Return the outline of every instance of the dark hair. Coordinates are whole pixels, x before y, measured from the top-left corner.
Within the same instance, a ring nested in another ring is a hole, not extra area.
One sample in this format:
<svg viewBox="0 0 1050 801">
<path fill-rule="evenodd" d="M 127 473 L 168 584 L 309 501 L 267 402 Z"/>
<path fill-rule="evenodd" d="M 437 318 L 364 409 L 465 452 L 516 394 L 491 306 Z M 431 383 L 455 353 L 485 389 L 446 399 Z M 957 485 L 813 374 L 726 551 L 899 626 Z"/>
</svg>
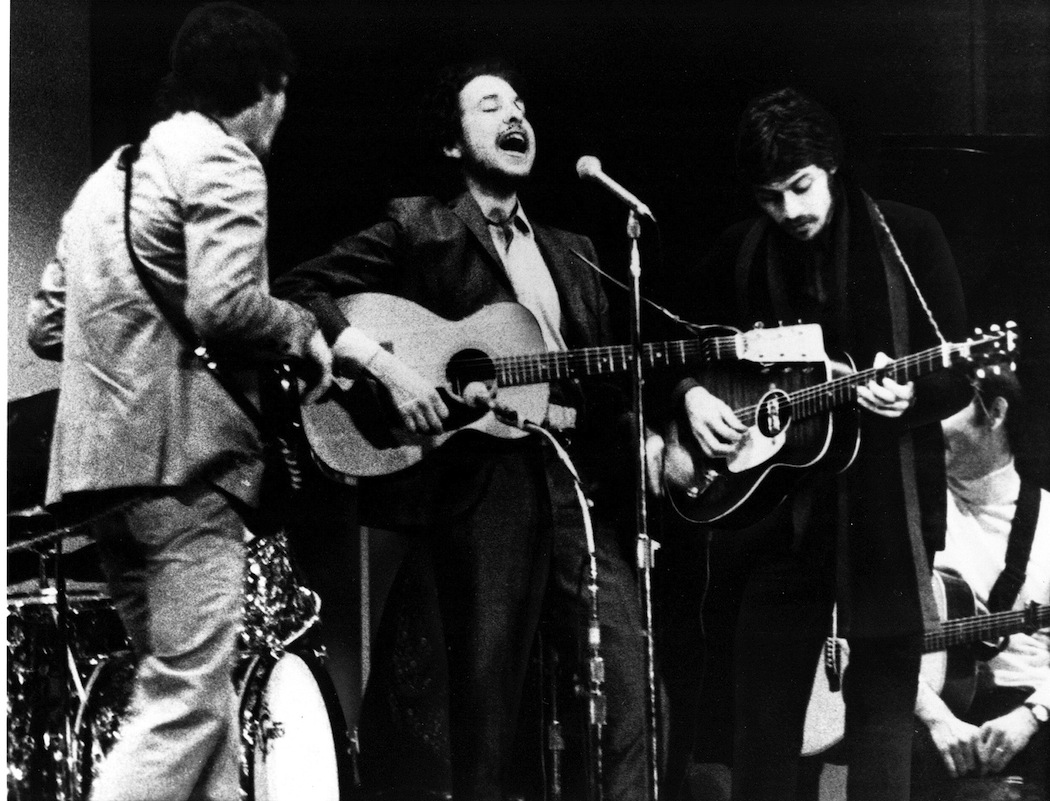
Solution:
<svg viewBox="0 0 1050 801">
<path fill-rule="evenodd" d="M 159 104 L 166 113 L 193 110 L 225 116 L 236 114 L 259 100 L 262 87 L 271 92 L 279 91 L 284 79 L 292 75 L 295 67 L 294 58 L 284 33 L 278 26 L 258 12 L 232 2 L 219 2 L 200 6 L 189 13 L 173 41 L 170 52 L 170 72 L 163 81 Z"/>
<path fill-rule="evenodd" d="M 744 181 L 751 185 L 767 184 L 781 179 L 812 163 L 830 172 L 842 164 L 842 144 L 837 122 L 822 106 L 792 88 L 784 88 L 753 99 L 746 108 L 739 122 L 736 151 L 737 166 Z"/>
<path fill-rule="evenodd" d="M 431 92 L 424 100 L 422 112 L 423 145 L 427 154 L 433 157 L 441 154 L 444 148 L 453 146 L 462 136 L 462 114 L 459 97 L 463 88 L 474 79 L 481 76 L 495 76 L 507 82 L 524 98 L 525 92 L 521 76 L 509 65 L 501 60 L 495 59 L 470 62 L 445 68 L 440 74 Z"/>
<path fill-rule="evenodd" d="M 1024 447 L 1027 408 L 1024 394 L 1016 374 L 1010 369 L 1002 368 L 998 370 L 986 370 L 984 377 L 975 377 L 972 381 L 975 390 L 979 396 L 975 412 L 975 421 L 982 425 L 987 419 L 987 409 L 998 396 L 1004 398 L 1008 405 L 1005 421 L 1006 435 L 1012 451 L 1016 453 Z"/>
</svg>

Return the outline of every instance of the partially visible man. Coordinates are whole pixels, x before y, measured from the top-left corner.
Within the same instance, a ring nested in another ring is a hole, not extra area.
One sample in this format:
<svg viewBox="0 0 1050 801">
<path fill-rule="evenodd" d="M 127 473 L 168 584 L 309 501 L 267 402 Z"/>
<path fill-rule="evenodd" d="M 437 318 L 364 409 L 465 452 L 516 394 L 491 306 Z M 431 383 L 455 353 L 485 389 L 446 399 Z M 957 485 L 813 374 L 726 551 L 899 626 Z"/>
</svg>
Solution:
<svg viewBox="0 0 1050 801">
<path fill-rule="evenodd" d="M 316 312 L 342 372 L 370 374 L 389 394 L 391 415 L 401 437 L 440 434 L 450 405 L 429 381 L 347 319 L 335 301 L 342 296 L 369 291 L 393 294 L 412 301 L 449 320 L 460 320 L 499 301 L 518 301 L 536 316 L 547 351 L 597 346 L 609 341 L 608 303 L 595 274 L 584 261 L 596 259 L 592 243 L 584 237 L 536 223 L 519 202 L 518 191 L 531 174 L 537 141 L 514 73 L 499 64 L 474 63 L 444 73 L 429 110 L 435 149 L 452 162 L 465 191 L 450 200 L 427 196 L 392 200 L 385 220 L 338 243 L 328 254 L 296 267 L 280 279 L 276 289 Z M 556 625 L 574 649 L 585 650 L 587 560 L 580 514 L 570 476 L 536 437 L 503 440 L 467 430 L 457 434 L 420 463 L 392 475 L 360 481 L 360 517 L 364 524 L 419 536 L 433 566 L 448 663 L 452 791 L 457 800 L 496 801 L 503 798 L 525 668 L 545 593 Z M 646 791 L 644 660 L 641 615 L 632 568 L 617 540 L 616 491 L 606 482 L 594 493 L 602 644 L 609 711 L 604 756 L 606 799 L 636 799 Z M 593 392 L 567 381 L 552 383 L 552 402 L 546 424 L 571 445 L 585 482 L 615 474 L 627 451 L 616 452 L 614 427 L 624 407 L 608 389 Z"/>
<path fill-rule="evenodd" d="M 1022 390 L 1013 372 L 1001 372 L 976 380 L 973 402 L 943 422 L 948 478 L 948 512 L 945 548 L 935 556 L 935 567 L 955 570 L 970 587 L 980 607 L 995 612 L 1024 608 L 1031 603 L 1050 605 L 1050 494 L 1019 477 L 1013 456 L 1025 435 Z M 922 723 L 916 742 L 916 762 L 913 772 L 913 798 L 949 799 L 963 786 L 951 780 L 962 777 L 1018 776 L 1041 790 L 1045 799 L 1050 740 L 1050 628 L 1034 632 L 1011 634 L 1002 650 L 986 662 L 978 662 L 977 692 L 969 709 L 953 712 L 927 682 L 921 680 L 915 712 Z"/>
<path fill-rule="evenodd" d="M 184 801 L 188 799 L 239 800 L 239 719 L 232 677 L 242 613 L 245 521 L 257 501 L 263 465 L 260 431 L 232 397 L 176 331 L 181 319 L 216 354 L 227 377 L 249 400 L 255 397 L 258 367 L 287 358 L 308 360 L 328 382 L 331 355 L 310 312 L 269 295 L 267 272 L 267 186 L 262 166 L 285 110 L 285 89 L 294 61 L 283 32 L 257 12 L 229 2 L 200 7 L 189 14 L 174 40 L 164 98 L 171 115 L 152 127 L 133 164 L 118 150 L 84 183 L 64 218 L 56 253 L 29 308 L 29 343 L 38 355 L 63 362 L 46 500 L 85 520 L 97 541 L 112 597 L 128 632 L 138 664 L 129 716 L 93 787 L 93 801 Z M 128 240 L 125 231 L 126 170 L 131 170 Z M 152 281 L 166 310 L 158 308 L 142 280 Z M 129 246 L 140 260 L 145 277 L 138 275 Z"/>
<path fill-rule="evenodd" d="M 795 798 L 804 720 L 813 674 L 838 598 L 841 622 L 847 623 L 851 658 L 845 685 L 849 799 L 906 799 L 908 791 L 908 758 L 923 619 L 921 591 L 928 568 L 926 553 L 939 548 L 944 516 L 944 480 L 939 420 L 964 403 L 965 381 L 945 370 L 904 385 L 884 376 L 857 387 L 859 446 L 851 467 L 841 477 L 812 472 L 784 502 L 739 539 L 753 550 L 734 642 L 735 734 L 732 793 L 735 801 Z M 820 324 L 828 351 L 844 350 L 863 368 L 937 344 L 937 329 L 951 341 L 963 334 L 964 312 L 960 281 L 941 228 L 931 214 L 893 201 L 873 201 L 844 169 L 843 148 L 835 120 L 820 105 L 789 87 L 751 100 L 740 120 L 737 141 L 738 169 L 762 214 L 727 229 L 682 293 L 696 300 L 694 318 L 733 323 L 742 328 L 785 321 Z M 705 381 L 703 374 L 678 385 L 675 404 L 706 458 L 725 459 L 735 453 L 747 429 L 729 405 L 733 388 Z"/>
</svg>

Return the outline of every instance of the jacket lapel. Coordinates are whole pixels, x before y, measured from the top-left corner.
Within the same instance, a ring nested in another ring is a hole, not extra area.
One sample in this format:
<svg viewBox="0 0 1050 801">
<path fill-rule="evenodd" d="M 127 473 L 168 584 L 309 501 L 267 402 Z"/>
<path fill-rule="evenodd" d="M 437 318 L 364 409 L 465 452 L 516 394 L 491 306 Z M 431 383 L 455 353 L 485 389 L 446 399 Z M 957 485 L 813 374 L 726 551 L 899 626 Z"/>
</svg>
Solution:
<svg viewBox="0 0 1050 801">
<path fill-rule="evenodd" d="M 488 229 L 488 224 L 477 203 L 469 192 L 463 192 L 452 204 L 451 209 L 463 222 L 498 269 L 498 273 L 505 278 L 505 270 L 502 260 L 496 250 Z"/>
<path fill-rule="evenodd" d="M 581 282 L 573 270 L 570 260 L 575 258 L 569 253 L 565 244 L 546 228 L 534 224 L 533 229 L 536 242 L 553 280 L 562 306 L 561 331 L 564 340 L 568 343 L 578 343 L 581 339 L 581 332 L 573 328 L 578 328 L 577 321 L 589 319 L 589 314 L 581 294 Z"/>
</svg>

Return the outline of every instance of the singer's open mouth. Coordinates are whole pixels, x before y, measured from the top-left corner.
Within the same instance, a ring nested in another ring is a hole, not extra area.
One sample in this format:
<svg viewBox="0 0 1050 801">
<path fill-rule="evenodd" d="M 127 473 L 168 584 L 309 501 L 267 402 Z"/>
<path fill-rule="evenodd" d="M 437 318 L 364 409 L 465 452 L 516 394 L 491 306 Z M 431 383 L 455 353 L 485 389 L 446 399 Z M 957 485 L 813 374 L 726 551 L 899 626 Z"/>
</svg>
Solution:
<svg viewBox="0 0 1050 801">
<path fill-rule="evenodd" d="M 504 150 L 520 154 L 527 152 L 528 148 L 528 142 L 527 138 L 523 132 L 515 130 L 503 134 L 498 137 L 497 142 L 498 147 Z"/>
</svg>

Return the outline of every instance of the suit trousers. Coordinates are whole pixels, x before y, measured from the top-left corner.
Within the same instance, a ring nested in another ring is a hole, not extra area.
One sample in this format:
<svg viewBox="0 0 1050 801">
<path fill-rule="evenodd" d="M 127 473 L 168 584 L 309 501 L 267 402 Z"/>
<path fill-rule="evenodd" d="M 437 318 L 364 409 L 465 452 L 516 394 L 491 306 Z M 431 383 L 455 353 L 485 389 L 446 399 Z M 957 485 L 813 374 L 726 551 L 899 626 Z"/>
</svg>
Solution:
<svg viewBox="0 0 1050 801">
<path fill-rule="evenodd" d="M 457 435 L 440 453 L 441 469 L 423 538 L 431 558 L 447 659 L 449 740 L 453 797 L 465 801 L 503 801 L 503 767 L 510 756 L 528 657 L 536 629 L 546 572 L 547 535 L 547 496 L 541 454 L 532 442 L 495 440 L 468 432 Z"/>
<path fill-rule="evenodd" d="M 747 582 L 737 627 L 734 663 L 735 726 L 732 798 L 736 801 L 780 801 L 797 797 L 798 771 L 806 710 L 824 640 L 829 632 L 834 593 L 834 569 L 828 554 L 814 548 L 767 550 L 757 560 Z M 846 715 L 847 796 L 852 801 L 908 801 L 912 722 L 921 652 L 921 634 L 898 637 L 849 639 L 850 657 L 843 684 Z"/>
<path fill-rule="evenodd" d="M 390 678 L 395 707 L 402 710 L 389 721 L 390 705 L 377 699 L 372 681 L 362 713 L 363 752 L 372 751 L 367 780 L 413 797 L 443 792 L 441 753 L 449 753 L 453 798 L 490 801 L 501 799 L 515 780 L 534 785 L 538 777 L 513 747 L 522 692 L 541 612 L 548 622 L 543 627 L 558 653 L 564 676 L 585 676 L 590 603 L 588 590 L 589 563 L 580 508 L 570 474 L 554 456 L 549 443 L 507 442 L 462 432 L 435 456 L 446 475 L 428 506 L 431 524 L 417 533 L 427 559 L 410 558 L 402 565 L 378 638 L 385 643 L 402 642 L 393 626 L 407 626 L 407 654 L 394 655 L 387 648 L 380 659 L 393 661 L 375 667 Z M 645 795 L 645 643 L 634 571 L 619 538 L 625 528 L 608 515 L 595 513 L 601 652 L 605 669 L 604 692 L 609 710 L 603 738 L 605 798 L 636 799 Z M 573 764 L 565 766 L 575 784 L 594 779 L 586 773 L 583 753 L 573 753 Z M 582 719 L 582 698 L 564 712 L 576 732 Z M 429 603 L 435 586 L 440 633 L 421 606 Z M 381 764 L 403 763 L 398 776 L 379 776 Z M 448 751 L 441 744 L 442 712 L 447 709 Z M 442 641 L 444 647 L 434 653 L 429 643 Z M 411 796 L 413 783 L 427 788 Z"/>
<path fill-rule="evenodd" d="M 154 491 L 98 519 L 92 526 L 113 600 L 131 640 L 137 664 L 129 713 L 93 787 L 92 801 L 239 801 L 240 728 L 233 675 L 243 611 L 244 523 L 232 500 L 208 484 L 198 482 L 172 491 Z"/>
</svg>

